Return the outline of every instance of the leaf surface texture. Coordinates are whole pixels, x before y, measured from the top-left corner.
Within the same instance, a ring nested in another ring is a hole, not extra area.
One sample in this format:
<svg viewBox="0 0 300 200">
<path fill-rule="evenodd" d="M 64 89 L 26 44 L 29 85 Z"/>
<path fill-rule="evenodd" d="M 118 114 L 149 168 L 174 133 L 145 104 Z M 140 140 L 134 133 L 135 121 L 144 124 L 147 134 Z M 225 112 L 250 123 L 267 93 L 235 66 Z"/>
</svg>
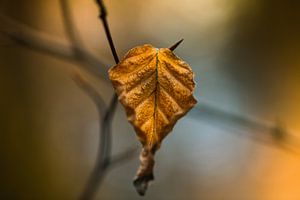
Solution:
<svg viewBox="0 0 300 200">
<path fill-rule="evenodd" d="M 133 125 L 139 139 L 143 146 L 140 156 L 141 163 L 134 180 L 134 184 L 139 194 L 144 195 L 148 187 L 148 183 L 154 179 L 153 173 L 154 159 L 154 155 L 156 151 L 160 146 L 162 141 L 172 129 L 176 123 L 178 119 L 185 115 L 197 102 L 193 96 L 193 92 L 195 87 L 194 74 L 188 64 L 179 58 L 168 48 L 161 48 L 159 49 L 147 44 L 142 46 L 136 47 L 130 50 L 120 62 L 109 70 L 109 77 L 118 95 L 120 101 L 125 108 L 129 122 Z"/>
</svg>

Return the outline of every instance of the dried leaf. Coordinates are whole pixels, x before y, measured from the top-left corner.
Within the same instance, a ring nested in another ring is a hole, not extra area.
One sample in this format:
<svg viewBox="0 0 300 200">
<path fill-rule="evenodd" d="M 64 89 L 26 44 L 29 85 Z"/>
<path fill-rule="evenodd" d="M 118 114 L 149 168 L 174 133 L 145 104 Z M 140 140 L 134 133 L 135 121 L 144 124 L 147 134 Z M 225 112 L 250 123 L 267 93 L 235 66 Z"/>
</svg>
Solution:
<svg viewBox="0 0 300 200">
<path fill-rule="evenodd" d="M 150 45 L 145 45 L 131 49 L 126 55 L 121 62 L 109 70 L 109 76 L 122 104 L 125 108 L 128 119 L 134 127 L 138 137 L 143 146 L 140 158 L 141 164 L 136 176 L 134 183 L 139 194 L 144 195 L 149 181 L 153 180 L 154 153 L 159 148 L 162 141 L 172 129 L 178 119 L 185 115 L 197 102 L 193 96 L 193 92 L 195 84 L 193 79 L 194 75 L 189 65 L 173 54 L 171 50 L 167 48 L 157 49 Z"/>
</svg>

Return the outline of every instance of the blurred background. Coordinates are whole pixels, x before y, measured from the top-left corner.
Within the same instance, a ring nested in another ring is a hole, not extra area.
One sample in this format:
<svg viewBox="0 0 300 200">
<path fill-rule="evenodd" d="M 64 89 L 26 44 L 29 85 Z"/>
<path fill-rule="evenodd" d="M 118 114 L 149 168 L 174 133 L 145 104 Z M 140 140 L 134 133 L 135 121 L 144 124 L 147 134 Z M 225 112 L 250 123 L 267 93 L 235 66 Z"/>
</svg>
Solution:
<svg viewBox="0 0 300 200">
<path fill-rule="evenodd" d="M 300 2 L 295 0 L 254 0 L 250 1 L 232 0 L 151 0 L 147 1 L 131 0 L 105 0 L 110 28 L 120 58 L 132 47 L 148 43 L 158 47 L 169 47 L 181 38 L 186 39 L 175 51 L 177 55 L 190 64 L 196 75 L 197 86 L 195 94 L 199 104 L 177 123 L 173 131 L 164 141 L 156 156 L 155 180 L 143 199 L 272 200 L 296 200 L 300 199 L 300 61 Z M 71 46 L 67 29 L 63 22 L 63 15 L 60 0 L 0 0 L 0 106 L 1 110 L 0 121 L 0 199 L 78 199 L 95 163 L 98 146 L 99 128 L 97 110 L 90 98 L 75 84 L 70 75 L 75 71 L 79 71 L 94 85 L 108 104 L 113 94 L 113 89 L 106 76 L 106 71 L 114 62 L 101 23 L 98 18 L 98 9 L 94 1 L 68 0 L 72 19 L 86 49 L 104 65 L 86 64 L 67 56 L 59 56 L 56 52 L 60 52 Z M 138 151 L 133 158 L 111 169 L 106 175 L 97 193 L 96 199 L 140 199 L 132 184 L 132 179 L 139 164 Z M 119 105 L 114 117 L 112 131 L 112 154 L 116 155 L 134 146 L 140 147 L 132 127 L 127 121 L 123 107 Z M 53 43 L 44 43 L 53 49 L 47 52 L 38 46 L 43 44 L 37 38 L 45 38 Z M 36 41 L 38 47 L 29 46 Z M 29 35 L 30 41 L 24 41 Z M 90 65 L 93 70 L 86 70 Z M 55 48 L 58 43 L 63 46 Z"/>
</svg>

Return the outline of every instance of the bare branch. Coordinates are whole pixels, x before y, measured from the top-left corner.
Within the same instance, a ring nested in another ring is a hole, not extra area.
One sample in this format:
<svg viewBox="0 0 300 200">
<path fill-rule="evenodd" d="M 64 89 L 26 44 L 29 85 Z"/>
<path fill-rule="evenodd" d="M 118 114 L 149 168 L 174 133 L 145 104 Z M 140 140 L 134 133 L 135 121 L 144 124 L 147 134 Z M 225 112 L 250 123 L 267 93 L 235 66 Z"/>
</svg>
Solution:
<svg viewBox="0 0 300 200">
<path fill-rule="evenodd" d="M 82 195 L 82 199 L 91 199 L 96 192 L 100 184 L 106 170 L 111 162 L 111 128 L 112 118 L 115 112 L 118 100 L 117 96 L 115 93 L 106 111 L 104 116 L 100 122 L 101 126 L 100 135 L 99 149 L 98 154 L 96 165 L 92 174 L 91 175 L 86 187 Z M 106 19 L 107 15 L 106 9 L 102 0 L 96 0 L 97 5 L 99 6 L 100 16 L 103 26 L 105 30 L 106 36 L 110 46 L 115 62 L 118 63 L 119 61 L 112 38 L 108 24 Z M 124 159 L 127 157 L 125 155 Z"/>
<path fill-rule="evenodd" d="M 117 165 L 126 161 L 129 159 L 133 158 L 137 152 L 138 148 L 139 147 L 136 147 L 129 149 L 126 151 L 122 153 L 121 153 L 118 155 L 112 157 L 110 163 L 110 167 L 112 167 L 117 166 Z"/>
<path fill-rule="evenodd" d="M 98 91 L 85 79 L 78 73 L 74 73 L 72 76 L 72 78 L 77 85 L 92 99 L 97 107 L 97 108 L 101 117 L 102 115 L 103 117 L 106 106 L 106 105 L 104 101 Z"/>
<path fill-rule="evenodd" d="M 278 121 L 274 122 L 266 121 L 260 119 L 256 119 L 250 116 L 247 116 L 241 113 L 235 113 L 228 111 L 222 109 L 203 100 L 201 100 L 201 105 L 196 107 L 191 111 L 189 116 L 197 119 L 198 120 L 212 122 L 219 126 L 226 125 L 225 127 L 231 128 L 232 126 L 236 126 L 241 127 L 243 131 L 239 131 L 238 133 L 242 132 L 246 135 L 247 133 L 250 138 L 257 142 L 268 145 L 278 148 L 278 147 L 289 151 L 298 154 L 300 153 L 299 146 L 293 144 L 297 140 L 300 144 L 300 139 L 293 137 L 298 134 L 286 129 L 288 128 L 284 126 L 283 127 L 282 122 Z M 229 131 L 232 133 L 237 133 L 235 132 Z"/>
<path fill-rule="evenodd" d="M 66 0 L 61 0 L 62 14 L 67 35 L 70 42 L 69 44 L 52 37 L 44 33 L 42 33 L 20 22 L 0 14 L 0 21 L 3 27 L 0 32 L 17 44 L 32 50 L 50 55 L 62 59 L 73 62 L 78 62 L 90 73 L 97 76 L 102 75 L 103 78 L 107 80 L 106 71 L 102 62 L 85 50 L 80 38 L 77 34 L 72 18 L 69 5 Z M 117 99 L 115 95 L 107 109 L 105 103 L 101 96 L 94 87 L 79 74 L 74 74 L 73 79 L 81 89 L 89 95 L 97 107 L 99 113 L 100 135 L 99 151 L 95 167 L 87 184 L 86 189 L 82 196 L 83 199 L 91 199 L 97 190 L 108 168 L 116 165 L 116 163 L 120 163 L 131 157 L 131 150 L 117 157 L 112 159 L 112 166 L 110 161 L 111 157 L 110 153 L 111 149 L 111 125 L 112 117 L 115 111 L 117 103 Z M 107 22 L 103 15 L 103 23 L 115 60 L 118 61 L 110 33 Z"/>
<path fill-rule="evenodd" d="M 0 13 L 0 20 L 1 28 L 0 32 L 13 41 L 18 44 L 24 47 L 29 49 L 65 60 L 73 62 L 80 62 L 81 66 L 90 73 L 97 77 L 101 76 L 102 78 L 106 80 L 108 79 L 107 74 L 105 67 L 106 64 L 85 50 L 82 49 L 80 52 L 81 56 L 77 56 L 79 55 L 73 51 L 73 44 L 68 44 L 47 34 L 43 33 L 32 28 L 18 21 L 5 16 Z"/>
<path fill-rule="evenodd" d="M 64 28 L 73 47 L 76 51 L 76 49 L 80 50 L 80 49 L 83 45 L 80 37 L 73 21 L 72 12 L 71 14 L 70 6 L 68 0 L 60 0 L 62 17 L 64 24 Z"/>
<path fill-rule="evenodd" d="M 101 20 L 103 24 L 106 36 L 109 43 L 110 47 L 111 50 L 116 64 L 119 63 L 119 59 L 114 45 L 112 37 L 110 31 L 109 26 L 107 22 L 107 13 L 106 8 L 102 0 L 96 0 L 96 2 L 99 8 L 99 13 L 100 11 L 99 17 Z"/>
<path fill-rule="evenodd" d="M 109 157 L 111 149 L 111 138 L 110 133 L 112 118 L 116 109 L 117 103 L 118 98 L 116 94 L 114 94 L 105 114 L 102 124 L 106 124 L 108 125 L 104 126 L 102 132 L 105 142 L 102 147 L 102 152 L 105 160 L 109 159 Z M 119 60 L 114 44 L 109 27 L 108 23 L 107 22 L 107 13 L 106 8 L 102 0 L 96 0 L 96 2 L 99 8 L 99 13 L 100 11 L 99 17 L 102 22 L 109 45 L 116 64 L 120 61 Z"/>
</svg>

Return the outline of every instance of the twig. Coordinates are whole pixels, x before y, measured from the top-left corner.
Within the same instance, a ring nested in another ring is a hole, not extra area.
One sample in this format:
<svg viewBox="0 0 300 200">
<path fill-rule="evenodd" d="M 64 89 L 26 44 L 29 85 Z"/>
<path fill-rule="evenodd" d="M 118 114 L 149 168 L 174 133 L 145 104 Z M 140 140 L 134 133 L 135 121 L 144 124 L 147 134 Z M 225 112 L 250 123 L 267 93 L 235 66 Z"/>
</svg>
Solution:
<svg viewBox="0 0 300 200">
<path fill-rule="evenodd" d="M 78 32 L 72 19 L 72 14 L 70 9 L 69 2 L 68 0 L 60 0 L 61 9 L 62 17 L 64 24 L 64 28 L 72 45 L 74 51 L 75 50 L 81 51 L 79 50 L 83 49 L 83 45 L 80 36 L 77 34 Z"/>
<path fill-rule="evenodd" d="M 191 111 L 189 116 L 199 120 L 216 123 L 220 126 L 225 123 L 227 127 L 231 128 L 236 125 L 237 126 L 243 128 L 244 131 L 232 132 L 235 133 L 240 133 L 242 132 L 249 133 L 250 138 L 257 142 L 286 150 L 291 153 L 299 155 L 299 147 L 295 145 L 289 145 L 288 143 L 292 141 L 297 140 L 300 142 L 300 140 L 293 138 L 297 133 L 287 129 L 282 123 L 282 122 L 278 120 L 274 122 L 265 121 L 241 114 L 242 113 L 236 113 L 224 110 L 201 99 L 201 105 L 192 110 Z"/>
<path fill-rule="evenodd" d="M 116 94 L 114 94 L 107 110 L 103 119 L 103 124 L 108 124 L 105 126 L 103 126 L 102 134 L 103 132 L 104 136 L 103 136 L 105 139 L 105 143 L 102 147 L 103 156 L 106 162 L 109 162 L 109 157 L 111 146 L 111 140 L 109 132 L 110 132 L 111 126 L 111 120 L 116 109 L 117 103 L 118 98 Z M 99 18 L 102 22 L 109 45 L 116 64 L 120 61 L 119 60 L 114 44 L 109 27 L 107 20 L 107 11 L 105 6 L 102 0 L 96 0 L 96 4 L 98 5 L 99 11 Z"/>
<path fill-rule="evenodd" d="M 96 2 L 99 8 L 99 13 L 100 11 L 99 17 L 101 20 L 103 24 L 106 36 L 109 43 L 110 47 L 111 50 L 116 64 L 119 63 L 119 59 L 114 45 L 112 37 L 110 31 L 109 26 L 107 22 L 107 11 L 105 6 L 102 0 L 96 0 Z"/>
<path fill-rule="evenodd" d="M 137 147 L 128 150 L 115 156 L 111 156 L 109 149 L 111 144 L 110 137 L 106 136 L 111 134 L 108 124 L 109 125 L 111 122 L 112 118 L 108 117 L 104 120 L 105 116 L 107 116 L 107 112 L 105 104 L 101 96 L 93 86 L 87 82 L 80 74 L 76 73 L 72 77 L 75 82 L 87 95 L 91 97 L 97 107 L 99 115 L 99 123 L 101 127 L 100 132 L 100 137 L 98 153 L 95 167 L 90 176 L 84 191 L 80 198 L 84 200 L 92 199 L 100 185 L 104 177 L 108 170 L 129 159 L 133 157 L 136 153 Z"/>
<path fill-rule="evenodd" d="M 123 162 L 128 160 L 128 158 L 130 158 L 135 155 L 138 149 L 138 147 L 133 147 L 135 148 L 128 149 L 128 150 L 124 152 L 119 154 L 119 155 L 114 156 L 111 158 L 110 165 L 109 167 L 113 167 L 119 165 L 117 164 L 123 163 Z"/>
<path fill-rule="evenodd" d="M 91 98 L 97 107 L 97 109 L 99 113 L 100 117 L 103 116 L 105 111 L 106 105 L 102 97 L 101 96 L 93 86 L 85 79 L 78 73 L 74 73 L 72 76 L 72 78 L 77 85 Z"/>
<path fill-rule="evenodd" d="M 73 44 L 67 44 L 64 42 L 49 35 L 36 30 L 18 21 L 5 16 L 2 14 L 0 14 L 0 21 L 1 27 L 0 32 L 8 38 L 21 46 L 37 52 L 46 54 L 54 57 L 72 62 L 80 63 L 79 66 L 86 70 L 91 74 L 95 76 L 100 77 L 99 76 L 106 80 L 108 79 L 106 74 L 107 74 L 105 67 L 103 67 L 107 65 L 101 60 L 100 60 L 85 49 L 80 49 L 79 53 L 73 49 Z"/>
<path fill-rule="evenodd" d="M 102 146 L 104 159 L 108 161 L 105 162 L 108 162 L 109 156 L 111 149 L 111 140 L 109 132 L 110 132 L 111 126 L 111 118 L 112 118 L 116 108 L 117 107 L 118 99 L 117 95 L 114 92 L 114 94 L 108 108 L 106 113 L 103 119 L 103 124 L 107 124 L 107 126 L 104 126 L 102 131 L 106 140 L 105 144 L 108 146 Z M 99 18 L 102 22 L 109 45 L 116 64 L 119 63 L 119 60 L 115 47 L 111 34 L 107 20 L 107 11 L 103 1 L 101 0 L 96 0 L 96 4 L 98 5 L 99 11 Z"/>
<path fill-rule="evenodd" d="M 101 134 L 100 138 L 99 151 L 99 156 L 98 154 L 96 165 L 92 174 L 91 175 L 86 187 L 80 199 L 91 199 L 96 192 L 102 180 L 106 170 L 110 165 L 112 161 L 110 154 L 111 154 L 111 128 L 112 118 L 115 112 L 117 104 L 117 99 L 118 99 L 116 94 L 114 94 L 108 108 L 106 109 L 105 114 L 101 121 L 101 129 L 100 134 Z M 116 63 L 117 64 L 119 60 L 113 41 L 107 21 L 106 16 L 107 18 L 107 12 L 105 7 L 103 1 L 99 0 L 95 0 L 99 8 L 100 13 L 99 18 L 101 19 L 109 45 Z M 114 163 L 119 160 L 120 161 L 127 157 L 128 154 L 125 154 L 115 161 L 114 159 Z"/>
<path fill-rule="evenodd" d="M 69 5 L 67 0 L 60 0 L 62 13 L 62 18 L 64 22 L 64 27 L 68 37 L 70 44 L 66 44 L 45 34 L 35 30 L 28 26 L 17 21 L 4 16 L 0 14 L 0 21 L 4 26 L 0 31 L 6 36 L 16 43 L 31 50 L 44 53 L 62 59 L 74 62 L 75 61 L 84 65 L 86 70 L 92 74 L 97 76 L 102 75 L 103 79 L 107 79 L 106 70 L 103 63 L 95 57 L 86 51 L 74 25 Z M 73 79 L 77 84 L 94 102 L 97 108 L 99 114 L 100 134 L 99 151 L 96 163 L 97 163 L 91 175 L 85 190 L 81 198 L 84 199 L 91 199 L 97 190 L 108 168 L 110 168 L 130 158 L 134 155 L 136 149 L 131 149 L 115 157 L 111 157 L 111 138 L 110 133 L 112 117 L 115 111 L 117 103 L 117 98 L 114 97 L 107 109 L 106 105 L 101 96 L 94 87 L 85 80 L 80 74 L 77 73 L 73 75 Z M 118 62 L 117 56 L 106 19 L 106 11 L 105 14 L 101 17 L 115 60 Z"/>
</svg>

